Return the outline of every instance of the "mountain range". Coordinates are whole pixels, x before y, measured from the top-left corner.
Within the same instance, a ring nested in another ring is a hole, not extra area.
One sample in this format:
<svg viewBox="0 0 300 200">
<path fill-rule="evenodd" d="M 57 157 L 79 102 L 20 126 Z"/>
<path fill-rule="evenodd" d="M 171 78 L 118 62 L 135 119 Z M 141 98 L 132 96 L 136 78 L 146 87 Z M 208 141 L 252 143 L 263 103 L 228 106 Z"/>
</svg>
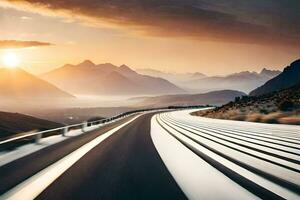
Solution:
<svg viewBox="0 0 300 200">
<path fill-rule="evenodd" d="M 273 92 L 278 91 L 289 88 L 295 85 L 300 84 L 300 60 L 296 60 L 284 69 L 282 73 L 267 82 L 263 85 L 254 90 L 250 93 L 251 96 L 255 96 L 267 94 Z"/>
<path fill-rule="evenodd" d="M 184 93 L 185 91 L 165 79 L 139 74 L 125 65 L 118 66 L 108 63 L 95 65 L 92 61 L 87 60 L 77 65 L 72 65 L 68 64 L 42 75 L 41 77 L 51 83 L 56 85 L 61 88 L 74 94 L 95 95 L 119 95 L 164 94 L 171 94 Z"/>
<path fill-rule="evenodd" d="M 19 68 L 14 69 L 0 68 L 0 96 L 3 98 L 13 99 L 20 98 L 26 98 L 30 99 L 35 98 L 45 98 L 49 99 L 58 98 L 73 98 L 73 96 L 53 85 Z"/>
<path fill-rule="evenodd" d="M 217 90 L 224 90 L 229 89 L 242 91 L 247 93 L 254 89 L 263 84 L 267 81 L 281 73 L 281 71 L 275 70 L 269 70 L 265 68 L 260 72 L 261 73 L 245 71 L 237 73 L 226 75 L 228 76 L 207 76 L 198 72 L 194 73 L 179 74 L 171 73 L 166 73 L 161 71 L 146 69 L 139 70 L 140 73 L 150 75 L 162 77 L 166 79 L 184 89 L 190 92 L 195 93 L 212 91 Z"/>
<path fill-rule="evenodd" d="M 83 63 L 75 65 L 68 64 L 44 74 L 40 75 L 40 78 L 27 72 L 20 68 L 14 69 L 0 68 L 0 96 L 10 99 L 21 98 L 45 98 L 49 99 L 58 98 L 67 98 L 74 97 L 73 94 L 78 95 L 164 95 L 171 94 L 200 93 L 227 89 L 247 92 L 263 84 L 281 72 L 264 69 L 259 73 L 246 71 L 225 76 L 214 76 L 210 77 L 200 73 L 189 73 L 181 74 L 165 73 L 157 70 L 147 69 L 134 71 L 129 67 L 125 65 L 118 66 L 108 63 L 100 64 L 96 64 L 86 59 Z"/>
</svg>

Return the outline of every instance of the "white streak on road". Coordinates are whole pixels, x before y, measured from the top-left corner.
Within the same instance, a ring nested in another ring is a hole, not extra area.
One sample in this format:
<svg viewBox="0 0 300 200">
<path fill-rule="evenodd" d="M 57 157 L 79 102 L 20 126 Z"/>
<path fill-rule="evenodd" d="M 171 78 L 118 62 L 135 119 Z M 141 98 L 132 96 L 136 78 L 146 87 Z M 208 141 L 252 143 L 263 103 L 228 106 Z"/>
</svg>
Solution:
<svg viewBox="0 0 300 200">
<path fill-rule="evenodd" d="M 222 200 L 259 199 L 259 198 L 255 196 L 228 178 L 207 163 L 192 152 L 171 136 L 156 123 L 156 116 L 154 116 L 151 121 L 151 136 L 157 150 L 168 169 L 180 187 L 189 199 L 194 200 L 202 199 L 213 200 L 223 199 Z"/>
<path fill-rule="evenodd" d="M 240 199 L 244 199 L 240 194 L 244 193 L 245 188 L 239 185 L 217 169 L 224 167 L 231 170 L 239 176 L 253 183 L 269 192 L 286 199 L 299 199 L 300 174 L 296 171 L 300 169 L 299 160 L 300 138 L 300 126 L 278 125 L 211 119 L 201 117 L 191 116 L 190 113 L 196 110 L 185 110 L 181 111 L 170 112 L 156 115 L 158 121 L 152 119 L 151 130 L 152 139 L 162 159 L 177 182 L 182 189 L 190 199 L 222 199 L 226 198 L 233 199 L 237 197 Z M 225 188 L 229 191 L 236 191 L 227 194 L 221 189 Z M 229 179 L 226 184 L 221 181 L 223 177 Z M 209 163 L 202 159 L 203 154 L 207 157 Z M 216 165 L 210 165 L 209 162 L 220 163 Z M 276 178 L 283 182 L 276 183 Z M 264 173 L 265 177 L 258 173 Z M 184 148 L 186 152 L 182 153 Z M 233 190 L 238 188 L 238 191 Z"/>
</svg>

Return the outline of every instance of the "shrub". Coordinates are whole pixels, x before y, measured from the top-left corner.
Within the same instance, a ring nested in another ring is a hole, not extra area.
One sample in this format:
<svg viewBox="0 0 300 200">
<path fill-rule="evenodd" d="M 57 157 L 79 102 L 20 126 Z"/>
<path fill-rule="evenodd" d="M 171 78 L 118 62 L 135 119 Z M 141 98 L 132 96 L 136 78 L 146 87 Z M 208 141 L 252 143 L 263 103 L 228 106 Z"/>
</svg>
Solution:
<svg viewBox="0 0 300 200">
<path fill-rule="evenodd" d="M 241 98 L 239 97 L 235 97 L 235 102 L 239 102 Z"/>
<path fill-rule="evenodd" d="M 291 116 L 289 117 L 284 117 L 279 119 L 279 122 L 283 124 L 289 124 L 296 125 L 300 125 L 300 116 Z"/>
<path fill-rule="evenodd" d="M 260 113 L 264 114 L 268 114 L 268 110 L 264 109 L 260 109 Z"/>
<path fill-rule="evenodd" d="M 269 115 L 264 115 L 261 120 L 261 122 L 266 123 L 270 123 L 275 124 L 279 123 L 279 118 L 283 117 L 284 116 L 283 114 L 279 112 L 274 112 L 276 113 L 267 114 Z"/>
<path fill-rule="evenodd" d="M 260 122 L 262 117 L 262 115 L 258 113 L 254 113 L 252 114 L 248 114 L 246 118 L 246 121 L 253 122 Z"/>
<path fill-rule="evenodd" d="M 295 106 L 294 102 L 286 100 L 285 100 L 281 102 L 280 102 L 278 106 L 278 108 L 282 111 L 290 111 L 294 109 L 295 107 Z"/>
</svg>

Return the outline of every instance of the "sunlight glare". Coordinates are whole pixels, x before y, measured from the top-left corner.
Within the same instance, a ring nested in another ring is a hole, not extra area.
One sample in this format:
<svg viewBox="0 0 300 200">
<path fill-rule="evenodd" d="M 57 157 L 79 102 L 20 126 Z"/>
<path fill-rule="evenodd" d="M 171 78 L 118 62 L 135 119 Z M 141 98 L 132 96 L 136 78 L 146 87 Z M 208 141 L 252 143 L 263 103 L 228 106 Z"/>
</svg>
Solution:
<svg viewBox="0 0 300 200">
<path fill-rule="evenodd" d="M 2 61 L 5 67 L 10 68 L 14 68 L 18 67 L 19 63 L 19 60 L 16 54 L 12 52 L 7 52 L 9 53 L 5 53 L 2 58 Z"/>
</svg>

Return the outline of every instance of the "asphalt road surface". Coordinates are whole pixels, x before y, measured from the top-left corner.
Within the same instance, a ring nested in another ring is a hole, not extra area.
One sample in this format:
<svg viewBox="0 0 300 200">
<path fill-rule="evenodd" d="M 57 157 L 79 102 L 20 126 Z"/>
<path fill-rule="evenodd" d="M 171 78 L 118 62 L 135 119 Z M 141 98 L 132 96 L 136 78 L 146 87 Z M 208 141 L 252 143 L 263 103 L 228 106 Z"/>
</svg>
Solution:
<svg viewBox="0 0 300 200">
<path fill-rule="evenodd" d="M 0 167 L 0 199 L 26 200 L 31 199 L 113 199 L 140 199 L 170 200 L 185 199 L 223 199 L 227 200 L 254 199 L 300 199 L 300 126 L 275 125 L 212 119 L 190 116 L 191 109 L 157 114 L 150 113 L 129 117 L 97 129 L 52 145 Z"/>
<path fill-rule="evenodd" d="M 156 150 L 150 136 L 150 121 L 153 114 L 146 114 L 139 117 L 127 125 L 116 132 L 94 148 L 73 165 L 35 198 L 40 199 L 131 199 L 187 199 L 168 171 Z M 94 138 L 123 123 L 124 120 L 81 136 L 67 140 L 39 151 L 23 158 L 19 159 L 0 168 L 0 192 L 6 197 L 4 193 L 11 189 L 18 184 L 32 176 L 44 168 L 55 162 Z M 32 191 L 37 188 L 31 188 Z"/>
</svg>

